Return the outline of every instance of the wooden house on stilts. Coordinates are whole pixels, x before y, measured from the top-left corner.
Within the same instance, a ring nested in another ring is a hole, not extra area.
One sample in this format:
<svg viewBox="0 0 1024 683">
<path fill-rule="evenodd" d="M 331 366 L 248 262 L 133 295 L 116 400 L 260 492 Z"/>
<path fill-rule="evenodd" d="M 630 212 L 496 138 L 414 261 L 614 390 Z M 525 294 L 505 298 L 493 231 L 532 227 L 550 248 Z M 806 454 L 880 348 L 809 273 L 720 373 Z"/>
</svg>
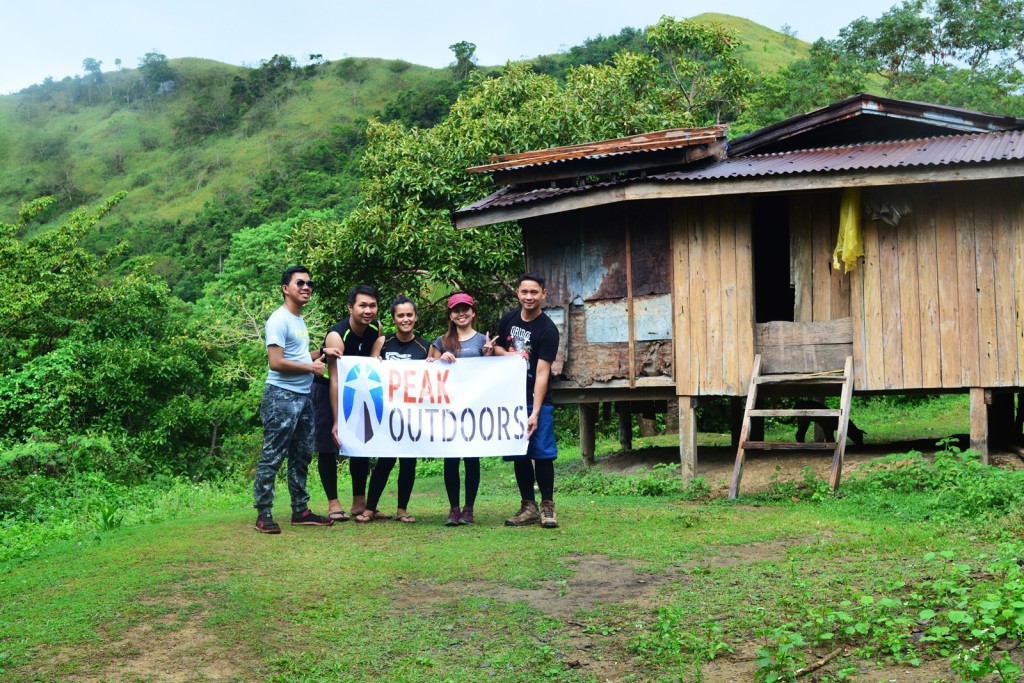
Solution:
<svg viewBox="0 0 1024 683">
<path fill-rule="evenodd" d="M 969 392 L 971 446 L 987 458 L 990 441 L 1020 439 L 1024 380 L 1024 120 L 860 94 L 727 142 L 724 127 L 676 130 L 499 157 L 468 171 L 491 173 L 499 190 L 454 215 L 458 228 L 519 221 L 529 268 L 548 276 L 547 311 L 561 328 L 562 342 L 553 385 L 556 402 L 580 404 L 582 452 L 593 455 L 594 404 L 608 400 L 632 408 L 669 400 L 678 403 L 680 454 L 684 477 L 697 473 L 696 404 L 704 396 L 733 397 L 748 410 L 735 420 L 738 454 L 732 494 L 736 495 L 745 450 L 788 446 L 758 441 L 758 419 L 784 413 L 760 408 L 757 392 L 772 385 L 827 383 L 836 369 L 840 408 L 826 413 L 840 424 L 834 443 L 833 487 L 838 486 L 850 393 Z M 841 210 L 856 213 L 863 253 L 849 272 L 832 268 L 841 222 Z"/>
</svg>

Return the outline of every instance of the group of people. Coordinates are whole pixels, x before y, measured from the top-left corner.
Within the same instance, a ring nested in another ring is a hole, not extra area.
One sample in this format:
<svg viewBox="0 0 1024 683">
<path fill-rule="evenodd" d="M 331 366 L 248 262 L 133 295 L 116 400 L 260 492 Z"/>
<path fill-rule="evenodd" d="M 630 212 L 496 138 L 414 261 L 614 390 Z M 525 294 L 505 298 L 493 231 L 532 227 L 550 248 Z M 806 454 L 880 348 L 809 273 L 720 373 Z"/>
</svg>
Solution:
<svg viewBox="0 0 1024 683">
<path fill-rule="evenodd" d="M 518 278 L 516 292 L 520 307 L 503 315 L 493 338 L 476 330 L 476 303 L 469 293 L 457 292 L 448 297 L 448 330 L 431 343 L 416 332 L 417 306 L 409 297 L 399 296 L 389 305 L 395 332 L 383 333 L 378 319 L 379 295 L 370 285 L 357 285 L 348 292 L 349 315 L 331 327 L 318 349 L 311 351 L 309 332 L 300 313 L 309 302 L 314 284 L 306 267 L 292 266 L 283 272 L 281 285 L 284 302 L 265 323 L 268 373 L 260 411 L 265 437 L 255 476 L 254 495 L 257 512 L 256 531 L 278 535 L 282 530 L 272 515 L 276 475 L 285 459 L 292 511 L 291 524 L 327 526 L 352 519 L 359 524 L 390 518 L 409 524 L 417 521 L 407 511 L 416 476 L 416 457 L 379 457 L 373 470 L 369 457 L 349 457 L 353 504 L 348 513 L 339 502 L 337 467 L 341 449 L 338 431 L 338 359 L 347 356 L 454 363 L 460 358 L 518 354 L 527 360 L 526 400 L 528 449 L 525 455 L 504 457 L 512 463 L 521 500 L 520 510 L 504 521 L 507 526 L 540 525 L 547 528 L 558 527 L 554 504 L 554 461 L 557 456 L 552 402 L 549 393 L 550 374 L 559 343 L 558 329 L 541 308 L 547 293 L 543 276 L 527 272 Z M 449 458 L 444 458 L 444 482 L 450 507 L 445 526 L 472 525 L 480 478 L 479 457 Z M 306 480 L 314 448 L 317 454 L 319 475 L 329 503 L 326 516 L 310 511 Z M 396 515 L 387 514 L 377 508 L 397 459 L 399 463 Z M 460 460 L 465 470 L 465 504 L 460 505 Z M 536 502 L 535 486 L 541 492 L 541 505 Z"/>
</svg>

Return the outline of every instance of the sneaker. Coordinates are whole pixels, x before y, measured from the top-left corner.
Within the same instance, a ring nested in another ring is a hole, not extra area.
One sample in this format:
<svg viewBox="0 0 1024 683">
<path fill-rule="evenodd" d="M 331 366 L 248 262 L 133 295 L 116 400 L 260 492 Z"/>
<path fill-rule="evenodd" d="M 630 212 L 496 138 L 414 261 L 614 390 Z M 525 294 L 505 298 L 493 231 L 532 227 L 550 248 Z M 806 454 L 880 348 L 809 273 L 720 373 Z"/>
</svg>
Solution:
<svg viewBox="0 0 1024 683">
<path fill-rule="evenodd" d="M 505 526 L 522 526 L 539 523 L 540 519 L 540 515 L 536 501 L 523 500 L 520 510 L 512 517 L 505 520 Z"/>
<path fill-rule="evenodd" d="M 466 525 L 474 523 L 473 511 L 473 507 L 465 507 L 462 511 L 458 521 L 459 525 Z"/>
<path fill-rule="evenodd" d="M 456 506 L 457 507 L 451 507 L 449 514 L 444 524 L 446 526 L 458 526 L 460 522 L 460 508 Z"/>
<path fill-rule="evenodd" d="M 268 515 L 259 515 L 254 527 L 258 532 L 268 534 L 281 534 L 281 527 Z"/>
<path fill-rule="evenodd" d="M 315 514 L 311 510 L 307 509 L 302 512 L 293 512 L 291 519 L 291 525 L 306 525 L 329 526 L 333 524 L 334 520 L 328 517 Z"/>
<path fill-rule="evenodd" d="M 542 501 L 540 511 L 540 523 L 543 528 L 558 528 L 557 518 L 556 520 L 554 503 L 551 501 Z"/>
</svg>

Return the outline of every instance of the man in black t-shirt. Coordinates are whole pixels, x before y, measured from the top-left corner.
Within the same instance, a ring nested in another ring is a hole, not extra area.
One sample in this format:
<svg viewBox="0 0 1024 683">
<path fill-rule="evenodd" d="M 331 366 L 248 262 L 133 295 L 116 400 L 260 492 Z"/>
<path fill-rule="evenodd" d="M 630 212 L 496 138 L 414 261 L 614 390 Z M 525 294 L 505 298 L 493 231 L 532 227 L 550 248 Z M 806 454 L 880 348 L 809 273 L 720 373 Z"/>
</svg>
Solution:
<svg viewBox="0 0 1024 683">
<path fill-rule="evenodd" d="M 554 460 L 558 457 L 554 429 L 553 405 L 548 392 L 552 364 L 556 357 L 559 341 L 559 332 L 552 320 L 541 310 L 546 294 L 544 278 L 536 273 L 525 273 L 518 279 L 516 292 L 521 308 L 506 313 L 500 321 L 495 344 L 495 353 L 499 355 L 520 354 L 528 361 L 526 395 L 528 416 L 527 429 L 529 443 L 526 455 L 505 457 L 514 463 L 514 471 L 522 502 L 519 511 L 504 522 L 509 526 L 521 526 L 539 523 L 546 528 L 558 527 L 553 500 L 554 480 Z M 540 490 L 542 500 L 539 510 L 534 492 L 535 483 Z"/>
<path fill-rule="evenodd" d="M 318 469 L 328 502 L 328 515 L 336 521 L 345 521 L 350 518 L 341 505 L 337 493 L 337 463 L 340 447 L 336 431 L 338 410 L 337 401 L 338 392 L 337 359 L 328 355 L 328 371 L 323 378 L 315 378 L 312 394 L 316 415 L 316 448 L 318 455 Z M 349 316 L 331 327 L 326 336 L 323 347 L 341 349 L 341 355 L 368 357 L 381 331 L 377 316 L 379 294 L 376 289 L 368 285 L 357 285 L 348 292 Z M 350 458 L 349 466 L 352 483 L 352 514 L 361 514 L 365 509 L 367 480 L 369 473 L 370 458 Z"/>
</svg>

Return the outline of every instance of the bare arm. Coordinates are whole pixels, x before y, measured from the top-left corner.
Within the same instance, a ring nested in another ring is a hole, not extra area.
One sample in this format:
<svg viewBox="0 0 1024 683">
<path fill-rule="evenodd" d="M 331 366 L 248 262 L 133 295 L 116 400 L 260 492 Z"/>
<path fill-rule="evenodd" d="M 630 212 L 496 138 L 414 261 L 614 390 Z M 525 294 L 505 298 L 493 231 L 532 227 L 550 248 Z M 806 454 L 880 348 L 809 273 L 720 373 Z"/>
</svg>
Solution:
<svg viewBox="0 0 1024 683">
<path fill-rule="evenodd" d="M 335 442 L 340 448 L 341 444 L 337 431 L 338 415 L 338 358 L 344 355 L 344 351 L 341 338 L 336 332 L 329 332 L 325 341 L 325 351 L 328 361 L 330 389 L 329 396 L 333 418 L 332 423 L 332 435 Z"/>
<path fill-rule="evenodd" d="M 268 364 L 271 370 L 286 374 L 303 374 L 312 372 L 316 376 L 321 377 L 324 373 L 325 365 L 322 358 L 310 363 L 306 363 L 284 359 L 284 348 L 276 345 L 267 346 Z"/>
<path fill-rule="evenodd" d="M 527 433 L 528 439 L 536 431 L 540 413 L 544 399 L 546 395 L 550 377 L 551 369 L 551 361 L 543 360 L 538 360 L 534 388 L 532 404 L 532 411 L 527 422 Z"/>
</svg>

